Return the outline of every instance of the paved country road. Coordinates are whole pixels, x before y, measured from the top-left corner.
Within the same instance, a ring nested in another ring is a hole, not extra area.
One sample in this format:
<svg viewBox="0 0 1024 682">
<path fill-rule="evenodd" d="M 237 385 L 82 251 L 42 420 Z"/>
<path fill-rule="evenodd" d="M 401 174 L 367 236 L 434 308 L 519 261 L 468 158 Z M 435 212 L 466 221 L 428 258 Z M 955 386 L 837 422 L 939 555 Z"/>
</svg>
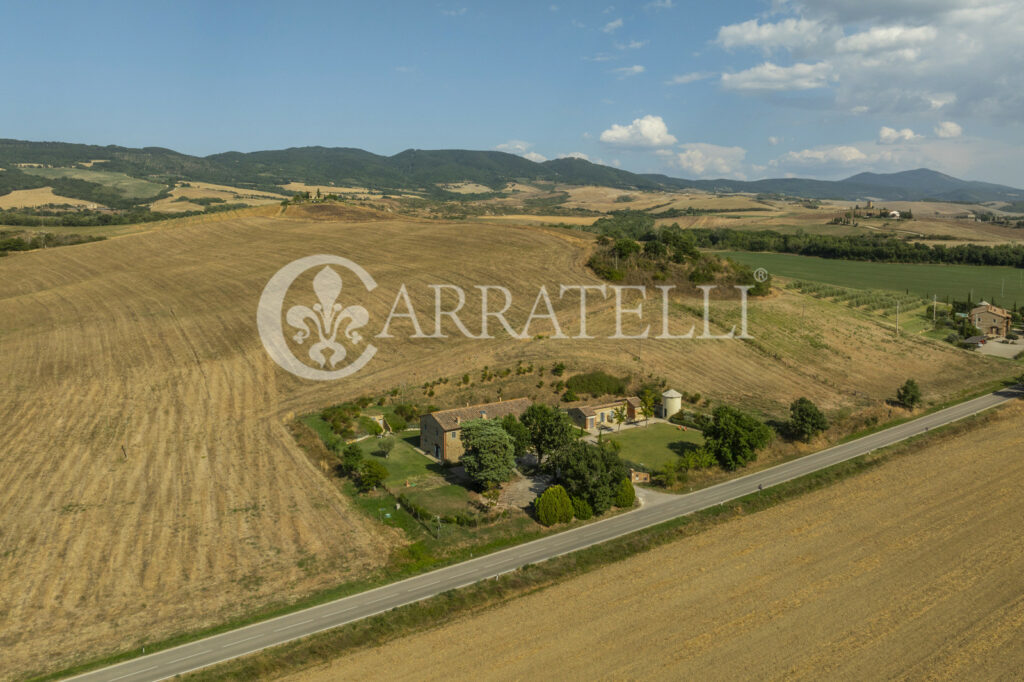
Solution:
<svg viewBox="0 0 1024 682">
<path fill-rule="evenodd" d="M 364 618 L 514 570 L 523 566 L 571 552 L 756 492 L 759 486 L 770 487 L 890 445 L 1001 404 L 1014 398 L 1024 397 L 1024 387 L 1014 387 L 983 396 L 843 444 L 754 473 L 685 495 L 672 496 L 660 495 L 635 511 L 523 544 L 358 594 L 137 658 L 81 675 L 72 679 L 111 682 L 122 680 L 127 682 L 160 680 L 248 654 Z"/>
</svg>

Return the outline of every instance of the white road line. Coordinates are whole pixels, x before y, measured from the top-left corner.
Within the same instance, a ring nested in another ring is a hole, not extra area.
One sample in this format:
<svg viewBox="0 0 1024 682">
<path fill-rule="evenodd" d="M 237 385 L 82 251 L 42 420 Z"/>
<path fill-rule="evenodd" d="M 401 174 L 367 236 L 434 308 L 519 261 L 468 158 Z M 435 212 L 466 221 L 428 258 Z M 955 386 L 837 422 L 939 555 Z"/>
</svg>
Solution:
<svg viewBox="0 0 1024 682">
<path fill-rule="evenodd" d="M 190 655 L 168 661 L 168 663 L 175 663 L 189 659 L 210 652 L 210 650 L 205 650 Z"/>
<path fill-rule="evenodd" d="M 232 646 L 263 636 L 264 633 L 258 633 L 260 634 L 253 635 L 249 637 L 231 642 L 222 646 L 222 648 L 226 648 Z"/>
<path fill-rule="evenodd" d="M 273 630 L 273 632 L 278 632 L 312 622 L 316 619 L 312 619 L 305 620 L 298 622 Z"/>
<path fill-rule="evenodd" d="M 149 671 L 157 667 L 156 665 L 147 668 L 139 670 L 114 678 L 112 678 L 111 682 L 125 678 L 134 675 Z"/>
</svg>

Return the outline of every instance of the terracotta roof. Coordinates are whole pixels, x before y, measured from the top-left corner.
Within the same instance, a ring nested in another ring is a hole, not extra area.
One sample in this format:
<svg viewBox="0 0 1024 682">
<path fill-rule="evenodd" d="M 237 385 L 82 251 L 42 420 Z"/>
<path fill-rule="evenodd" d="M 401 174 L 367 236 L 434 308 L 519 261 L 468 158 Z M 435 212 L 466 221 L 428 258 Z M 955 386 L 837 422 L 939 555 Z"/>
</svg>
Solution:
<svg viewBox="0 0 1024 682">
<path fill-rule="evenodd" d="M 468 420 L 481 418 L 481 412 L 485 413 L 487 419 L 502 418 L 510 414 L 520 416 L 533 402 L 527 398 L 519 398 L 511 400 L 476 405 L 433 412 L 429 415 L 434 417 L 445 431 L 451 431 L 461 428 L 460 424 Z"/>
<path fill-rule="evenodd" d="M 638 397 L 628 397 L 628 398 L 596 404 L 580 406 L 572 409 L 580 411 L 585 416 L 593 416 L 600 410 L 611 408 L 616 408 L 620 406 L 624 403 L 628 403 L 638 409 L 642 404 Z"/>
<path fill-rule="evenodd" d="M 1005 309 L 986 303 L 983 303 L 971 310 L 971 315 L 987 312 L 1005 318 L 1010 318 L 1011 314 Z"/>
</svg>

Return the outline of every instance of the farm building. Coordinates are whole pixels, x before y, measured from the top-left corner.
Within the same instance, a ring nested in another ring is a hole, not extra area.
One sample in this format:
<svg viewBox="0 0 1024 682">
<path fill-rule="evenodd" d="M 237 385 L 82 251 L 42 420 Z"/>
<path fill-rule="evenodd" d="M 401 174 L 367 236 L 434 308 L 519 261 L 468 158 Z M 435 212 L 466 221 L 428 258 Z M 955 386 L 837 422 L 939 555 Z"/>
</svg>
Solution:
<svg viewBox="0 0 1024 682">
<path fill-rule="evenodd" d="M 630 475 L 630 481 L 633 483 L 650 483 L 651 477 L 649 472 L 641 471 L 631 468 L 629 469 Z"/>
<path fill-rule="evenodd" d="M 657 410 L 657 416 L 666 419 L 674 415 L 681 410 L 682 404 L 682 394 L 672 389 L 668 389 L 662 393 L 662 400 Z"/>
<path fill-rule="evenodd" d="M 985 335 L 1003 337 L 1007 336 L 1010 332 L 1012 315 L 1006 310 L 982 301 L 978 306 L 971 310 L 970 315 L 971 323 Z"/>
<path fill-rule="evenodd" d="M 569 416 L 576 425 L 584 429 L 600 428 L 603 424 L 610 426 L 616 423 L 615 416 L 615 411 L 624 405 L 626 409 L 626 420 L 630 422 L 637 420 L 641 413 L 641 403 L 638 397 L 627 397 L 604 403 L 571 408 L 568 412 Z"/>
<path fill-rule="evenodd" d="M 500 419 L 508 415 L 520 416 L 532 403 L 526 397 L 512 400 L 481 404 L 439 411 L 420 416 L 420 449 L 439 460 L 450 463 L 458 462 L 464 451 L 461 439 L 461 426 L 464 422 L 474 419 Z"/>
<path fill-rule="evenodd" d="M 893 210 L 889 212 L 888 217 L 894 219 L 900 219 L 902 214 L 898 211 Z"/>
</svg>

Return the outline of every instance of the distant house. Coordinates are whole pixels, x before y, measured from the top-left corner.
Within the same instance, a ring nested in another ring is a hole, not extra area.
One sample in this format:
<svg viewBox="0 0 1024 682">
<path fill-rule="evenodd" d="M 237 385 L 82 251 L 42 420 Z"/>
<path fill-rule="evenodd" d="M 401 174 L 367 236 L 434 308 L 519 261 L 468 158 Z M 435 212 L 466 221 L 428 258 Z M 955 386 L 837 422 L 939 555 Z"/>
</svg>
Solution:
<svg viewBox="0 0 1024 682">
<path fill-rule="evenodd" d="M 630 468 L 629 470 L 630 474 L 630 479 L 632 483 L 650 483 L 651 477 L 649 472 L 641 471 Z"/>
<path fill-rule="evenodd" d="M 636 397 L 627 397 L 604 403 L 571 408 L 567 411 L 569 416 L 576 425 L 584 429 L 600 428 L 602 425 L 611 426 L 615 424 L 615 411 L 625 404 L 626 410 L 626 419 L 631 422 L 637 420 L 641 413 L 641 401 Z"/>
<path fill-rule="evenodd" d="M 900 219 L 901 215 L 899 211 L 894 210 L 889 212 L 888 217 L 891 218 L 896 219 Z"/>
<path fill-rule="evenodd" d="M 1012 317 L 1011 312 L 983 301 L 978 306 L 971 310 L 969 316 L 972 324 L 987 336 L 1006 337 L 1010 332 Z"/>
<path fill-rule="evenodd" d="M 987 338 L 984 336 L 976 336 L 965 339 L 961 344 L 966 347 L 975 349 L 979 348 L 987 343 Z"/>
<path fill-rule="evenodd" d="M 474 419 L 500 419 L 508 415 L 520 416 L 533 403 L 530 399 L 521 398 L 512 400 L 489 403 L 438 411 L 420 416 L 420 448 L 425 452 L 444 462 L 457 463 L 464 451 L 461 439 L 461 429 L 464 422 Z"/>
</svg>

